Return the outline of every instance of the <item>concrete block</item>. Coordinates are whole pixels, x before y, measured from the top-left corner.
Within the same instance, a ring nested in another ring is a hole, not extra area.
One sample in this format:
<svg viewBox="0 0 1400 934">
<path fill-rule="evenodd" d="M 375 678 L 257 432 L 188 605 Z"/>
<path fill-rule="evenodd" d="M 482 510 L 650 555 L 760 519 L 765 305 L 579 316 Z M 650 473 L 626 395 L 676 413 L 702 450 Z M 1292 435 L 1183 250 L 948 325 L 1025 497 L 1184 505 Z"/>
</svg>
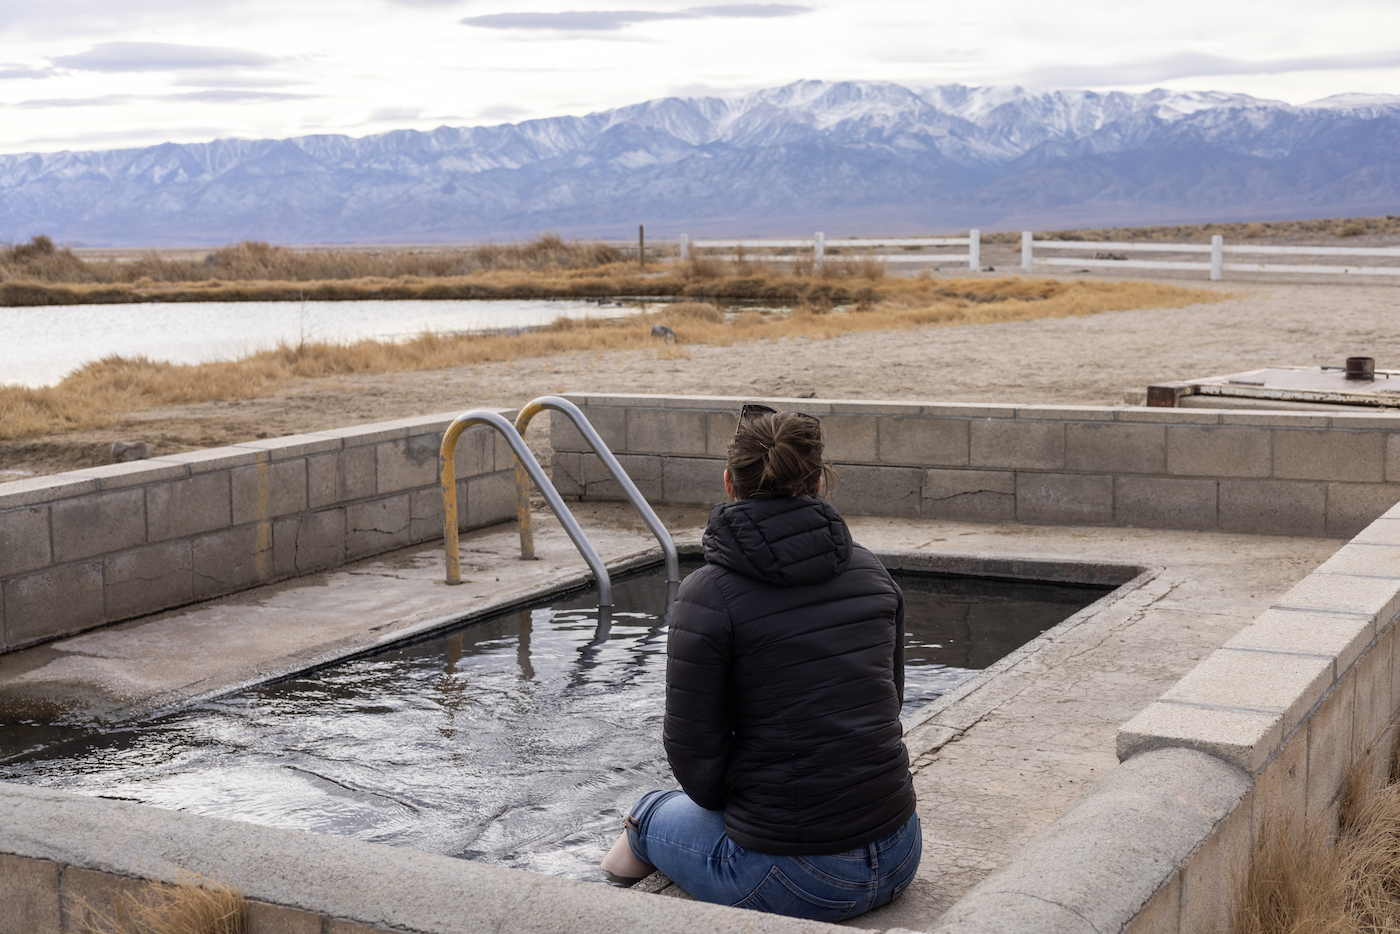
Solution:
<svg viewBox="0 0 1400 934">
<path fill-rule="evenodd" d="M 1117 524 L 1146 528 L 1195 529 L 1214 529 L 1218 522 L 1218 481 L 1206 479 L 1118 476 L 1114 478 L 1114 520 Z"/>
<path fill-rule="evenodd" d="M 337 428 L 316 433 L 327 438 L 340 438 L 344 447 L 372 446 L 377 444 L 406 438 L 409 432 L 407 426 L 394 422 L 383 422 Z"/>
<path fill-rule="evenodd" d="M 737 408 L 733 411 L 706 413 L 706 455 L 723 459 L 727 457 L 728 449 L 733 439 L 737 423 Z M 823 420 L 823 435 L 826 448 L 825 457 L 830 458 L 830 434 L 826 429 L 827 418 Z"/>
<path fill-rule="evenodd" d="M 370 925 L 340 920 L 328 920 L 325 926 L 325 934 L 382 934 L 381 930 Z"/>
<path fill-rule="evenodd" d="M 346 522 L 347 508 L 336 508 L 313 512 L 299 517 L 296 528 L 294 572 L 299 575 L 342 565 L 346 560 Z"/>
<path fill-rule="evenodd" d="M 266 461 L 255 466 L 235 469 L 231 473 L 232 524 L 239 525 L 256 521 L 266 521 L 272 518 L 306 510 L 308 500 L 307 466 L 305 458 L 282 461 Z"/>
<path fill-rule="evenodd" d="M 647 408 L 643 409 L 627 409 L 626 414 L 626 444 L 622 449 L 629 453 L 655 453 L 673 455 L 705 455 L 707 448 L 707 413 L 695 410 Z"/>
<path fill-rule="evenodd" d="M 618 461 L 622 468 L 648 501 L 659 500 L 663 497 L 663 458 L 655 455 L 618 455 Z M 578 456 L 577 468 L 581 473 L 585 496 L 590 499 L 607 500 L 622 500 L 626 498 L 621 485 L 614 480 L 600 459 L 590 453 Z"/>
<path fill-rule="evenodd" d="M 551 460 L 550 479 L 561 496 L 570 501 L 583 496 L 585 491 L 583 461 L 584 455 L 576 452 L 555 451 Z M 657 458 L 658 464 L 661 458 Z"/>
<path fill-rule="evenodd" d="M 1274 605 L 1287 608 L 1321 610 L 1372 617 L 1383 627 L 1400 608 L 1400 582 L 1390 579 L 1314 572 L 1306 577 L 1283 595 Z"/>
<path fill-rule="evenodd" d="M 410 493 L 410 537 L 413 542 L 423 542 L 442 537 L 444 526 L 444 507 L 442 495 L 439 489 L 414 491 Z"/>
<path fill-rule="evenodd" d="M 920 515 L 924 517 L 968 521 L 1015 521 L 1015 472 L 994 471 L 930 469 L 925 471 L 921 492 Z"/>
<path fill-rule="evenodd" d="M 64 931 L 69 932 L 105 929 L 98 919 L 113 917 L 117 912 L 118 905 L 146 901 L 154 892 L 155 886 L 151 883 L 108 873 L 67 866 L 64 871 L 63 906 L 65 917 Z"/>
<path fill-rule="evenodd" d="M 1229 931 L 1236 879 L 1239 868 L 1248 864 L 1251 840 L 1250 802 L 1247 797 L 1240 805 L 1226 815 L 1187 862 L 1182 872 L 1183 879 L 1180 920 L 1182 932 Z"/>
<path fill-rule="evenodd" d="M 187 540 L 174 540 L 132 549 L 109 555 L 103 560 L 106 619 L 115 620 L 142 615 L 192 601 L 191 542 Z"/>
<path fill-rule="evenodd" d="M 838 480 L 828 497 L 839 510 L 848 515 L 869 515 L 907 517 L 918 516 L 921 504 L 921 488 L 925 471 L 918 468 L 836 464 Z M 722 497 L 715 502 L 723 501 Z"/>
<path fill-rule="evenodd" d="M 1353 543 L 1362 544 L 1400 545 L 1400 519 L 1387 518 L 1383 516 L 1369 524 L 1352 539 Z"/>
<path fill-rule="evenodd" d="M 1376 483 L 1383 482 L 1385 473 L 1383 437 L 1379 433 L 1331 430 L 1312 431 L 1304 430 L 1281 430 L 1274 433 L 1274 476 L 1279 478 Z"/>
<path fill-rule="evenodd" d="M 1317 572 L 1335 574 L 1349 574 L 1362 576 L 1395 578 L 1400 588 L 1400 545 L 1362 544 L 1345 544 L 1317 568 Z"/>
<path fill-rule="evenodd" d="M 62 922 L 60 892 L 60 866 L 52 861 L 0 855 L 0 934 L 59 934 Z"/>
<path fill-rule="evenodd" d="M 100 490 L 118 490 L 160 481 L 184 477 L 189 475 L 188 467 L 183 464 L 158 460 L 141 460 L 123 463 L 111 464 L 74 471 L 74 474 L 98 480 Z"/>
<path fill-rule="evenodd" d="M 193 597 L 203 599 L 253 586 L 273 577 L 273 560 L 272 545 L 275 529 L 269 522 L 245 525 L 195 536 L 191 541 L 191 565 Z M 293 516 L 288 522 L 297 522 Z"/>
<path fill-rule="evenodd" d="M 1161 474 L 1166 472 L 1166 426 L 1107 422 L 1109 423 L 1067 424 L 1065 431 L 1066 466 L 1069 470 L 1096 473 Z"/>
<path fill-rule="evenodd" d="M 499 434 L 494 428 L 487 426 L 475 426 L 466 430 L 459 436 L 454 452 L 454 472 L 457 479 L 493 472 L 496 468 L 496 447 L 499 440 Z M 440 482 L 437 476 L 437 461 L 441 452 L 441 441 L 438 450 L 434 455 L 434 480 Z M 501 447 L 507 447 L 504 442 L 500 440 Z"/>
<path fill-rule="evenodd" d="M 1235 765 L 1251 775 L 1256 773 L 1279 746 L 1282 739 L 1282 714 L 1232 710 L 1216 710 L 1161 701 L 1156 701 L 1140 712 L 1118 730 L 1116 744 L 1119 761 L 1156 749 L 1179 747 L 1201 751 Z"/>
<path fill-rule="evenodd" d="M 98 491 L 98 481 L 80 475 L 64 473 L 56 475 L 36 477 L 10 481 L 0 484 L 0 508 L 5 510 L 48 503 L 56 500 L 81 496 Z"/>
<path fill-rule="evenodd" d="M 377 488 L 377 455 L 375 446 L 348 447 L 337 454 L 319 455 L 308 458 L 308 507 L 313 509 L 375 496 Z"/>
<path fill-rule="evenodd" d="M 919 414 L 939 418 L 1016 418 L 1017 409 L 1016 405 L 976 403 L 925 403 L 919 407 Z M 834 411 L 841 411 L 838 406 Z"/>
<path fill-rule="evenodd" d="M 514 451 L 505 436 L 495 430 L 491 431 L 493 457 L 491 464 L 491 469 L 483 472 L 494 472 L 502 470 L 513 470 L 516 462 Z"/>
<path fill-rule="evenodd" d="M 1219 527 L 1224 530 L 1287 535 L 1321 535 L 1325 528 L 1326 504 L 1326 484 L 1297 481 L 1269 481 L 1223 480 L 1219 482 Z"/>
<path fill-rule="evenodd" d="M 319 432 L 285 436 L 241 442 L 235 445 L 236 448 L 266 452 L 267 459 L 274 461 L 338 451 L 342 449 L 344 444 L 343 439 L 334 435 Z"/>
<path fill-rule="evenodd" d="M 1271 473 L 1272 432 L 1266 429 L 1250 428 L 1167 425 L 1167 466 L 1169 474 L 1181 476 L 1246 477 L 1268 477 Z"/>
<path fill-rule="evenodd" d="M 822 429 L 824 444 L 823 459 L 835 463 L 874 463 L 878 456 L 878 419 L 869 417 L 833 415 L 822 419 Z M 963 445 L 965 451 L 965 439 Z"/>
<path fill-rule="evenodd" d="M 962 419 L 936 419 L 919 416 L 902 418 L 888 417 L 878 418 L 878 459 L 881 463 L 920 466 L 968 466 L 969 460 L 969 421 Z"/>
<path fill-rule="evenodd" d="M 1049 404 L 1051 405 L 1016 405 L 1016 418 L 1021 419 L 1060 421 L 1072 422 L 1077 421 L 1114 421 L 1118 408 L 1110 406 L 1064 405 Z"/>
<path fill-rule="evenodd" d="M 148 485 L 145 489 L 149 541 L 156 542 L 229 527 L 231 523 L 231 481 L 229 471 L 219 471 L 198 474 L 189 478 Z"/>
<path fill-rule="evenodd" d="M 1300 809 L 1306 799 L 1307 777 L 1307 727 L 1292 734 L 1278 753 L 1256 777 L 1252 801 L 1251 825 L 1256 838 L 1270 827 L 1276 829 L 1282 821 L 1291 820 L 1296 824 Z"/>
<path fill-rule="evenodd" d="M 404 547 L 410 543 L 410 494 L 403 493 L 366 502 L 352 504 L 346 508 L 346 560 L 352 560 Z"/>
<path fill-rule="evenodd" d="M 1180 934 L 1181 885 L 1181 874 L 1177 873 L 1152 897 L 1126 928 L 1125 934 Z"/>
<path fill-rule="evenodd" d="M 1129 407 L 1115 410 L 1115 420 L 1123 422 L 1150 423 L 1162 423 L 1170 425 L 1217 425 L 1221 423 L 1221 412 L 1207 409 Z"/>
<path fill-rule="evenodd" d="M 1342 680 L 1307 722 L 1308 740 L 1308 786 L 1305 804 L 1305 819 L 1310 821 L 1319 819 L 1331 809 L 1339 793 L 1353 750 L 1352 744 L 1354 725 L 1355 679 L 1347 678 Z"/>
<path fill-rule="evenodd" d="M 1283 736 L 1290 734 L 1334 682 L 1333 657 L 1321 655 L 1292 655 L 1278 652 L 1221 648 L 1210 655 L 1161 696 L 1162 701 L 1191 705 L 1236 708 L 1250 711 L 1283 714 Z"/>
<path fill-rule="evenodd" d="M 742 401 L 757 401 L 784 410 L 802 411 L 820 417 L 824 417 L 823 404 L 831 414 L 874 416 L 884 415 L 895 416 L 911 416 L 924 413 L 923 403 L 894 400 L 836 400 L 796 399 L 775 400 L 761 399 L 746 399 Z M 1008 418 L 1015 412 L 1011 407 L 1007 407 Z"/>
<path fill-rule="evenodd" d="M 146 539 L 145 494 L 140 487 L 112 492 L 102 492 L 54 503 L 52 507 L 52 525 L 54 560 L 63 563 L 117 551 L 143 543 Z"/>
<path fill-rule="evenodd" d="M 1016 476 L 1016 519 L 1023 522 L 1077 524 L 1111 524 L 1114 516 L 1112 476 L 1018 472 Z"/>
<path fill-rule="evenodd" d="M 1386 481 L 1393 483 L 1400 482 L 1400 433 L 1392 433 L 1387 436 L 1385 444 L 1386 450 Z"/>
<path fill-rule="evenodd" d="M 1322 656 L 1334 658 L 1335 678 L 1340 676 L 1350 668 L 1375 638 L 1376 628 L 1374 618 L 1367 616 L 1334 614 L 1276 609 L 1266 611 L 1225 643 L 1225 648 Z"/>
<path fill-rule="evenodd" d="M 727 497 L 723 485 L 724 460 L 706 458 L 668 457 L 662 459 L 662 501 L 669 504 L 682 505 L 711 505 L 725 501 Z"/>
<path fill-rule="evenodd" d="M 1355 698 L 1351 749 L 1356 750 L 1367 749 L 1377 742 L 1385 731 L 1393 712 L 1392 699 L 1392 647 L 1390 643 L 1396 630 L 1392 627 L 1383 639 L 1360 659 L 1348 675 L 1355 683 L 1354 690 Z"/>
<path fill-rule="evenodd" d="M 4 644 L 9 648 L 86 629 L 105 621 L 102 567 L 101 560 L 51 568 L 4 582 L 5 628 Z"/>
<path fill-rule="evenodd" d="M 992 419 L 978 419 L 969 423 L 970 439 L 969 466 L 976 468 L 1020 468 L 1042 470 L 1063 469 L 1065 458 L 1065 427 L 1063 423 Z"/>
<path fill-rule="evenodd" d="M 1400 501 L 1400 485 L 1327 483 L 1326 533 L 1333 536 L 1349 537 L 1358 533 L 1394 506 Z"/>
<path fill-rule="evenodd" d="M 611 450 L 624 450 L 627 442 L 626 429 L 626 408 L 591 406 L 582 409 L 588 421 Z M 568 416 L 560 412 L 548 411 L 549 437 L 554 451 L 586 452 L 592 448 L 577 430 Z M 733 416 L 730 420 L 730 434 L 733 430 Z"/>
<path fill-rule="evenodd" d="M 697 409 L 712 410 L 719 409 L 731 411 L 737 415 L 741 405 L 747 402 L 760 402 L 781 411 L 799 410 L 820 416 L 830 411 L 829 400 L 786 397 L 757 398 L 749 396 L 741 397 L 710 395 L 688 395 L 655 394 L 630 397 L 635 400 L 632 404 L 643 407 L 660 407 L 674 409 Z M 620 396 L 613 398 L 628 398 Z"/>
<path fill-rule="evenodd" d="M 27 507 L 0 512 L 0 577 L 16 574 L 46 566 L 50 563 L 52 554 L 50 535 L 50 506 L 44 505 Z"/>
<path fill-rule="evenodd" d="M 1264 427 L 1280 427 L 1298 429 L 1315 428 L 1324 429 L 1332 426 L 1332 422 L 1328 415 L 1315 415 L 1296 412 L 1288 412 L 1249 410 L 1226 410 L 1221 412 L 1221 424 L 1228 425 Z"/>
<path fill-rule="evenodd" d="M 377 493 L 384 494 L 433 485 L 439 482 L 439 456 L 441 436 L 417 434 L 406 438 L 375 445 L 376 459 Z"/>
<path fill-rule="evenodd" d="M 465 516 L 468 528 L 479 528 L 517 519 L 515 478 L 512 470 L 492 473 L 468 479 L 465 497 L 459 494 L 459 504 L 466 503 Z"/>
<path fill-rule="evenodd" d="M 152 459 L 167 464 L 185 464 L 190 476 L 208 472 L 229 470 L 238 467 L 255 465 L 260 455 L 258 451 L 247 447 L 227 446 L 159 456 Z"/>
<path fill-rule="evenodd" d="M 247 934 L 321 934 L 322 918 L 314 913 L 249 900 L 247 904 Z"/>
</svg>

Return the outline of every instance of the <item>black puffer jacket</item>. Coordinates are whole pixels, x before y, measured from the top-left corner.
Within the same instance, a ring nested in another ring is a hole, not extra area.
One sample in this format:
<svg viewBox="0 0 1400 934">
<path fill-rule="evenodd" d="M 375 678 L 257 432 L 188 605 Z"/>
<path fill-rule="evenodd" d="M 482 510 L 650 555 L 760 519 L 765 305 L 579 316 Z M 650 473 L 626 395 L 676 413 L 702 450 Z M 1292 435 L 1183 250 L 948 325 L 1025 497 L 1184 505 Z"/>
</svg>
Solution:
<svg viewBox="0 0 1400 934">
<path fill-rule="evenodd" d="M 835 853 L 869 843 L 899 828 L 914 813 L 915 799 L 899 718 L 903 689 L 903 596 L 886 570 L 870 552 L 852 542 L 848 527 L 835 508 L 821 498 L 798 497 L 767 500 L 745 500 L 713 507 L 703 539 L 706 565 L 683 581 L 670 619 L 664 740 L 673 773 L 689 796 L 705 809 L 724 809 L 728 836 L 737 844 L 759 852 L 790 855 Z"/>
</svg>

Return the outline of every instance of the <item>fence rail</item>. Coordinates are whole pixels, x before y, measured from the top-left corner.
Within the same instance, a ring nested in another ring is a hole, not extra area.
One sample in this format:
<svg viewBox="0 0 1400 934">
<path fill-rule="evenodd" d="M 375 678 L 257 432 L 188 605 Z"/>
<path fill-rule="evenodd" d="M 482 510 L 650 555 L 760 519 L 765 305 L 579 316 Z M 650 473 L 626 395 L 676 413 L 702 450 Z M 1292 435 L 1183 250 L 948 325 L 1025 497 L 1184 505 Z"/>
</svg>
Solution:
<svg viewBox="0 0 1400 934">
<path fill-rule="evenodd" d="M 1226 272 L 1267 272 L 1333 274 L 1364 276 L 1400 276 L 1400 266 L 1365 266 L 1275 263 L 1224 262 L 1225 255 L 1376 257 L 1400 258 L 1400 247 L 1343 247 L 1225 244 L 1222 236 L 1214 235 L 1210 244 L 1140 242 L 1035 240 L 1031 231 L 1021 233 L 1021 269 L 1032 274 L 1036 265 L 1207 271 L 1211 281 L 1220 281 Z M 863 254 L 861 258 L 890 263 L 967 264 L 970 271 L 981 271 L 981 231 L 974 229 L 965 237 L 826 239 L 821 231 L 809 239 L 689 239 L 687 235 L 680 236 L 680 259 L 693 259 L 699 249 L 811 249 L 811 259 L 820 266 L 827 257 L 827 247 L 878 248 L 883 247 L 928 248 L 967 246 L 967 253 Z M 1188 253 L 1209 254 L 1209 261 L 1104 257 L 1036 257 L 1036 251 L 1080 251 L 1175 254 Z M 746 260 L 762 262 L 791 262 L 799 257 L 788 254 L 743 255 Z M 740 254 L 710 254 L 717 259 L 736 259 Z"/>
</svg>

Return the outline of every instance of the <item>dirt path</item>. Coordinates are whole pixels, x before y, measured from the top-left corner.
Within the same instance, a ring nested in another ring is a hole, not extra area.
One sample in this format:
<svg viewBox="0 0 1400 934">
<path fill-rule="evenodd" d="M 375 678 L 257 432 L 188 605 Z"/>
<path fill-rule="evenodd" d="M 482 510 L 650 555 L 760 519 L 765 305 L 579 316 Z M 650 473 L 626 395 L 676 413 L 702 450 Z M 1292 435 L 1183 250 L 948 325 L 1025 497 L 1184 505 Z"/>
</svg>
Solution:
<svg viewBox="0 0 1400 934">
<path fill-rule="evenodd" d="M 111 440 L 147 440 L 157 454 L 360 423 L 481 406 L 513 407 L 540 394 L 569 391 L 660 392 L 690 394 L 816 396 L 861 399 L 1121 404 L 1125 389 L 1143 389 L 1148 382 L 1239 371 L 1269 364 L 1341 363 L 1347 355 L 1373 355 L 1379 368 L 1400 368 L 1400 286 L 1350 282 L 1330 284 L 1222 284 L 1216 287 L 1238 295 L 1229 301 L 1180 309 L 1116 312 L 1083 317 L 905 331 L 857 333 L 826 341 L 792 340 L 720 348 L 688 347 L 689 359 L 668 359 L 658 351 L 566 355 L 425 372 L 316 381 L 270 398 L 144 411 L 114 428 L 0 445 L 0 480 L 103 464 Z"/>
</svg>

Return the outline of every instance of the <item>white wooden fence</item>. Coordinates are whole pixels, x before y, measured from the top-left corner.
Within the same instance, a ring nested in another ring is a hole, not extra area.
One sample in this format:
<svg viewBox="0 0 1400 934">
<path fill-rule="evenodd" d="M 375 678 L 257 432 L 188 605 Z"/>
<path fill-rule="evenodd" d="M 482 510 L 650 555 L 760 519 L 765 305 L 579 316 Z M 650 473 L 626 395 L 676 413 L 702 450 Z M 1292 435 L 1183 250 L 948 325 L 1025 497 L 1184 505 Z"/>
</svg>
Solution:
<svg viewBox="0 0 1400 934">
<path fill-rule="evenodd" d="M 1142 242 L 1035 240 L 1031 231 L 1023 231 L 1021 242 L 1021 270 L 1030 274 L 1036 265 L 1057 266 L 1191 270 L 1208 271 L 1210 281 L 1221 281 L 1225 272 L 1309 273 L 1366 276 L 1400 276 L 1400 266 L 1372 266 L 1236 262 L 1225 262 L 1225 254 L 1243 255 L 1385 257 L 1400 259 L 1400 247 L 1340 247 L 1225 244 L 1222 235 L 1213 236 L 1210 244 Z M 970 271 L 981 271 L 980 230 L 972 229 L 967 237 L 875 239 L 855 238 L 826 240 L 820 231 L 811 239 L 777 240 L 691 240 L 684 234 L 680 238 L 680 259 L 690 259 L 693 250 L 719 248 L 738 249 L 810 249 L 812 259 L 819 265 L 825 260 L 827 247 L 876 248 L 880 247 L 929 248 L 966 246 L 966 253 L 858 254 L 859 258 L 898 263 L 949 264 L 966 262 Z M 1036 251 L 1092 251 L 1099 253 L 1209 254 L 1209 261 L 1090 257 L 1035 257 Z M 789 262 L 796 258 L 790 254 L 744 254 L 745 260 Z M 734 258 L 739 254 L 724 254 L 715 258 Z"/>
</svg>

